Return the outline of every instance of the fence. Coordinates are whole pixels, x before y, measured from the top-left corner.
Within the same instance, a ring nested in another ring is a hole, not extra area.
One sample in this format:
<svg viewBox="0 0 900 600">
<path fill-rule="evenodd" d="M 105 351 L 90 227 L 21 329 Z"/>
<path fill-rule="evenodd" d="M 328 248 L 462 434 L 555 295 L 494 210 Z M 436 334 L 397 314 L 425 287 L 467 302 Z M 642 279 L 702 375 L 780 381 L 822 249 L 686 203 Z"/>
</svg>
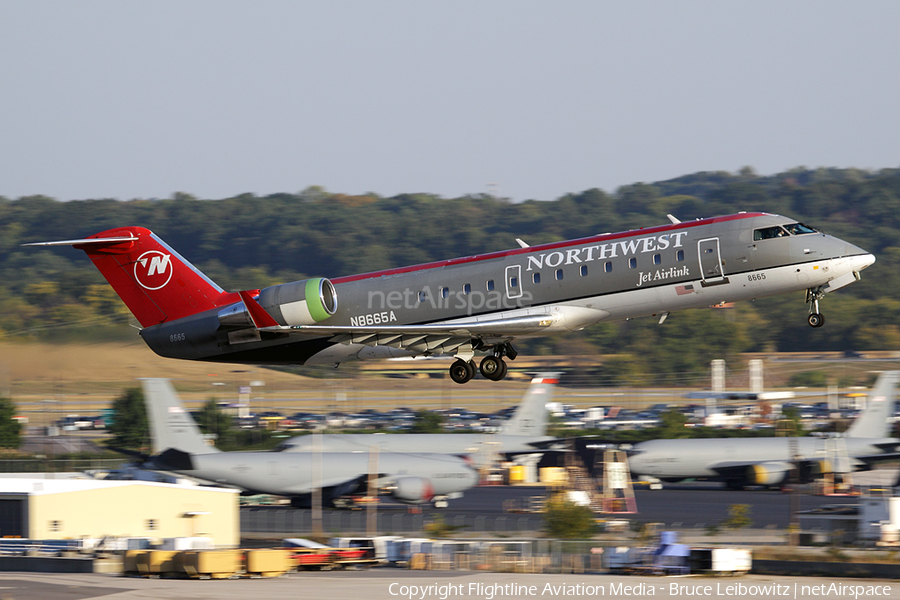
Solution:
<svg viewBox="0 0 900 600">
<path fill-rule="evenodd" d="M 119 469 L 124 461 L 120 458 L 75 457 L 77 458 L 53 459 L 0 459 L 0 473 L 48 473 L 77 472 L 94 469 Z"/>
</svg>

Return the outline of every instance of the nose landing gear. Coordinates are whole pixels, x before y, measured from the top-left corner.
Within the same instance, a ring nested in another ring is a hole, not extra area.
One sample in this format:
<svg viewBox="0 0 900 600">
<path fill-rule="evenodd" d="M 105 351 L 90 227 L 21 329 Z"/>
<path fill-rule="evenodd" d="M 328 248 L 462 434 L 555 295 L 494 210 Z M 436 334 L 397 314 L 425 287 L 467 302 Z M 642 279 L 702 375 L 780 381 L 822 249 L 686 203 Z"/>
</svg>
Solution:
<svg viewBox="0 0 900 600">
<path fill-rule="evenodd" d="M 809 326 L 817 328 L 823 326 L 825 321 L 824 317 L 819 311 L 819 300 L 823 298 L 824 294 L 819 286 L 819 288 L 811 288 L 807 290 L 806 302 L 810 305 L 808 319 L 807 319 Z"/>
</svg>

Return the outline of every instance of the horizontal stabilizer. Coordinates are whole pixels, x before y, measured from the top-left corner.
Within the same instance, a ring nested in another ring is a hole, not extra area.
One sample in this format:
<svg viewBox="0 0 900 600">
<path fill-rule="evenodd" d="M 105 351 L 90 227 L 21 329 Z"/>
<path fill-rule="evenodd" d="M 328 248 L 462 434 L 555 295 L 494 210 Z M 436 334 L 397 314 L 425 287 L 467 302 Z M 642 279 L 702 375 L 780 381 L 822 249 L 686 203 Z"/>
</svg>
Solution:
<svg viewBox="0 0 900 600">
<path fill-rule="evenodd" d="M 119 237 L 95 238 L 91 238 L 71 240 L 66 240 L 43 242 L 39 242 L 22 244 L 22 246 L 77 246 L 88 245 L 97 246 L 115 244 L 136 241 L 140 238 L 133 236 L 117 236 Z"/>
</svg>

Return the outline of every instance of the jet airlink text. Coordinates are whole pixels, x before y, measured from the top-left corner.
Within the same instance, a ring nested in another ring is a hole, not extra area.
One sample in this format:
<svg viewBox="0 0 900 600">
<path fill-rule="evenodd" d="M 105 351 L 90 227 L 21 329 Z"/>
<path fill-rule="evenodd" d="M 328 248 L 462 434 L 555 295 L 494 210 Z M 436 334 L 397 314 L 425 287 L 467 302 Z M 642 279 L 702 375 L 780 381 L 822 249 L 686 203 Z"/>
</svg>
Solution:
<svg viewBox="0 0 900 600">
<path fill-rule="evenodd" d="M 646 282 L 664 280 L 677 277 L 685 277 L 690 276 L 690 269 L 686 267 L 671 267 L 668 269 L 659 269 L 654 272 L 641 272 L 637 286 L 639 287 Z"/>
<path fill-rule="evenodd" d="M 675 233 L 632 239 L 570 249 L 528 256 L 526 271 L 531 271 L 535 268 L 541 269 L 545 266 L 553 268 L 563 264 L 567 265 L 602 260 L 641 253 L 655 252 L 671 248 L 682 247 L 682 239 L 688 232 L 675 232 Z"/>
</svg>

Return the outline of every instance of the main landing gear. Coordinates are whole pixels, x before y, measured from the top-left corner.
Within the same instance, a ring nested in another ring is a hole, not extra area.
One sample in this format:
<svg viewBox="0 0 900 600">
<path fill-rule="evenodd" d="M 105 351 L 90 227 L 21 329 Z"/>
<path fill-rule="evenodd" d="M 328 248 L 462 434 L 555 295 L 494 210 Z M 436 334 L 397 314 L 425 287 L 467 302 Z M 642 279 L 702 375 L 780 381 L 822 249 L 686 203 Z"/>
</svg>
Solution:
<svg viewBox="0 0 900 600">
<path fill-rule="evenodd" d="M 484 378 L 495 381 L 503 380 L 508 372 L 507 362 L 502 359 L 505 354 L 511 361 L 515 359 L 517 353 L 510 344 L 506 343 L 495 348 L 494 354 L 483 358 L 478 368 Z M 450 366 L 449 373 L 451 378 L 455 383 L 464 384 L 471 380 L 475 376 L 476 368 L 474 360 L 467 360 L 458 359 Z"/>
<path fill-rule="evenodd" d="M 807 290 L 807 297 L 806 301 L 810 304 L 808 319 L 808 324 L 812 327 L 817 328 L 823 326 L 825 321 L 824 317 L 819 311 L 819 300 L 824 297 L 824 293 L 821 290 L 821 288 L 811 288 Z"/>
</svg>

